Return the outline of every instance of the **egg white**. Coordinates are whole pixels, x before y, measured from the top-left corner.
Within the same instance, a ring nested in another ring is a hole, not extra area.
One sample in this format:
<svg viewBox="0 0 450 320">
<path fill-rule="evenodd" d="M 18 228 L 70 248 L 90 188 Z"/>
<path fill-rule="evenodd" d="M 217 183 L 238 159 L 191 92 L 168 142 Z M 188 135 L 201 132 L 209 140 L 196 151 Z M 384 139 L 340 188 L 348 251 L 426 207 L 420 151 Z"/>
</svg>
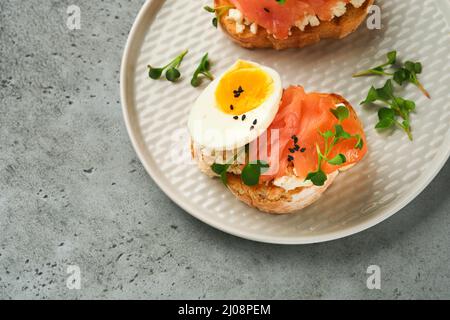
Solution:
<svg viewBox="0 0 450 320">
<path fill-rule="evenodd" d="M 283 91 L 280 75 L 273 69 L 248 61 L 244 61 L 260 68 L 264 72 L 273 80 L 273 91 L 269 97 L 258 107 L 245 113 L 246 117 L 242 122 L 242 114 L 238 120 L 233 119 L 233 115 L 227 114 L 220 110 L 216 103 L 215 92 L 221 79 L 226 73 L 234 68 L 238 62 L 208 85 L 195 102 L 191 110 L 188 121 L 188 126 L 192 140 L 196 143 L 204 147 L 215 150 L 232 150 L 243 146 L 253 141 L 267 129 L 273 121 L 278 111 Z M 253 130 L 249 130 L 256 118 L 257 122 Z"/>
</svg>

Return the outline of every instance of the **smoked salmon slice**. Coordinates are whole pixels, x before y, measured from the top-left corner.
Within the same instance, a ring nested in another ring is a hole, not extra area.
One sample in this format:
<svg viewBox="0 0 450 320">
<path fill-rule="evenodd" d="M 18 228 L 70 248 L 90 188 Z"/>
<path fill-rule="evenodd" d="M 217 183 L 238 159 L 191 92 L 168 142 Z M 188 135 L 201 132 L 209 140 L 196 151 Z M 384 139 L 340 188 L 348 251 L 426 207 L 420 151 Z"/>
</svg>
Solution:
<svg viewBox="0 0 450 320">
<path fill-rule="evenodd" d="M 261 176 L 261 181 L 269 181 L 289 174 L 289 168 L 295 168 L 295 174 L 301 178 L 305 178 L 310 173 L 318 170 L 318 156 L 316 144 L 323 151 L 325 147 L 325 138 L 319 133 L 334 129 L 339 122 L 330 110 L 337 108 L 337 99 L 335 95 L 328 94 L 312 93 L 307 94 L 301 86 L 292 86 L 284 91 L 279 110 L 274 120 L 266 132 L 269 138 L 272 130 L 278 130 L 278 146 L 268 146 L 269 154 L 272 154 L 272 148 L 278 147 L 278 168 L 276 172 Z M 362 125 L 354 111 L 351 107 L 347 107 L 351 115 L 341 123 L 344 130 L 355 138 L 346 139 L 336 144 L 329 155 L 330 159 L 339 154 L 343 154 L 347 161 L 341 165 L 332 165 L 324 162 L 321 168 L 324 173 L 329 174 L 341 168 L 355 163 L 361 160 L 367 152 L 367 146 L 366 139 Z M 356 148 L 358 140 L 356 136 L 362 138 L 362 148 Z M 268 162 L 273 166 L 274 159 L 269 158 Z"/>
</svg>

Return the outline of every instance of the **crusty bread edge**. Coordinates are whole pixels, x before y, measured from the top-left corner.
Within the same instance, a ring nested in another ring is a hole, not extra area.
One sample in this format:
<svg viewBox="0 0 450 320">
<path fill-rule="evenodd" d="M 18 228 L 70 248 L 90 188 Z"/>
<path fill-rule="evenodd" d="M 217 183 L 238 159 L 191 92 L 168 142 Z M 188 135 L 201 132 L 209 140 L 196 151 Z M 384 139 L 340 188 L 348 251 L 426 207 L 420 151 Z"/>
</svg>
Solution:
<svg viewBox="0 0 450 320">
<path fill-rule="evenodd" d="M 330 21 L 321 21 L 320 25 L 315 27 L 307 26 L 304 32 L 297 28 L 292 28 L 292 35 L 285 39 L 276 39 L 260 26 L 256 34 L 251 33 L 248 27 L 243 33 L 236 33 L 235 23 L 227 19 L 225 13 L 220 19 L 220 24 L 225 33 L 242 47 L 251 49 L 256 48 L 273 48 L 279 50 L 291 48 L 300 48 L 314 44 L 319 42 L 323 39 L 327 39 L 331 38 L 338 39 L 344 38 L 355 31 L 367 17 L 368 9 L 374 2 L 374 0 L 367 0 L 360 8 L 356 8 L 349 4 L 347 11 L 342 17 L 336 18 Z M 232 4 L 227 0 L 213 0 L 216 7 Z"/>
<path fill-rule="evenodd" d="M 329 174 L 325 186 L 319 187 L 315 186 L 299 188 L 291 191 L 284 191 L 284 189 L 272 185 L 266 186 L 259 186 L 258 190 L 253 187 L 249 187 L 243 184 L 239 176 L 231 174 L 228 175 L 228 188 L 238 199 L 248 205 L 248 206 L 256 208 L 261 211 L 272 214 L 279 215 L 292 213 L 300 210 L 312 204 L 317 201 L 333 182 L 338 175 L 338 171 Z"/>
</svg>

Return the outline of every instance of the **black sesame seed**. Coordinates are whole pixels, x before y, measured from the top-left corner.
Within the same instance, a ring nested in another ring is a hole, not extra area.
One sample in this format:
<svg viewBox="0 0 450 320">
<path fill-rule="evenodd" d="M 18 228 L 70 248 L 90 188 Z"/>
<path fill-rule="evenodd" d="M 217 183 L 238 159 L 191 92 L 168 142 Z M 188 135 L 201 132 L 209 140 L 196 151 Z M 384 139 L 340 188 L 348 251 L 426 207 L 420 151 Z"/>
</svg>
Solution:
<svg viewBox="0 0 450 320">
<path fill-rule="evenodd" d="M 253 125 L 256 125 L 257 124 L 257 120 L 256 118 L 253 122 Z"/>
<path fill-rule="evenodd" d="M 232 105 L 230 105 L 230 110 L 234 110 L 234 106 Z"/>
<path fill-rule="evenodd" d="M 234 116 L 233 119 L 238 120 L 240 118 L 238 116 Z"/>
<path fill-rule="evenodd" d="M 295 144 L 297 144 L 298 140 L 298 137 L 294 135 L 293 134 L 292 139 L 293 139 Z"/>
<path fill-rule="evenodd" d="M 268 13 L 270 13 L 270 10 L 268 8 L 264 8 L 264 11 Z"/>
<path fill-rule="evenodd" d="M 238 90 L 233 90 L 233 93 L 235 98 L 239 98 L 240 96 L 244 91 L 242 87 L 243 86 L 239 86 Z"/>
<path fill-rule="evenodd" d="M 254 128 L 254 126 L 252 126 L 251 125 L 250 130 L 253 130 Z"/>
<path fill-rule="evenodd" d="M 246 115 L 244 115 L 246 114 L 242 115 L 242 120 L 243 122 L 246 118 Z"/>
<path fill-rule="evenodd" d="M 300 150 L 300 146 L 296 144 L 295 145 L 294 147 L 295 151 L 299 151 Z"/>
<path fill-rule="evenodd" d="M 297 151 L 293 148 L 289 148 L 290 153 L 294 153 Z"/>
<path fill-rule="evenodd" d="M 288 155 L 288 161 L 290 162 L 294 160 L 294 157 L 290 155 Z"/>
<path fill-rule="evenodd" d="M 303 148 L 299 151 L 303 153 L 306 151 L 306 148 Z"/>
</svg>

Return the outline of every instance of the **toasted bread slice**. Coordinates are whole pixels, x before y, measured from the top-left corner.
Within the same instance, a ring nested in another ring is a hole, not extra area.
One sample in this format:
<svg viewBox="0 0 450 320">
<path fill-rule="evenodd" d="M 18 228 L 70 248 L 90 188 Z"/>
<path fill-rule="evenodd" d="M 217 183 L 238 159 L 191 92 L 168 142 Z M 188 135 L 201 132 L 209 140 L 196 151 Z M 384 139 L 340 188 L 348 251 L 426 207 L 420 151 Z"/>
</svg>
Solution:
<svg viewBox="0 0 450 320">
<path fill-rule="evenodd" d="M 319 199 L 321 195 L 325 192 L 339 174 L 339 172 L 345 171 L 353 167 L 353 163 L 336 171 L 328 175 L 328 179 L 325 185 L 321 187 L 314 186 L 308 187 L 302 187 L 289 191 L 279 187 L 275 186 L 272 182 L 258 185 L 253 187 L 248 186 L 243 183 L 239 175 L 228 173 L 228 187 L 233 194 L 240 200 L 250 206 L 271 214 L 285 214 L 294 212 L 302 209 L 310 205 Z M 345 104 L 349 110 L 354 110 L 349 102 L 339 95 L 332 94 L 335 100 L 335 104 Z M 202 166 L 199 162 L 201 168 Z"/>
<path fill-rule="evenodd" d="M 286 191 L 283 189 L 272 184 L 267 185 L 265 184 L 252 187 L 247 186 L 241 181 L 240 177 L 233 174 L 228 174 L 228 187 L 237 198 L 248 205 L 256 208 L 264 212 L 278 215 L 291 213 L 302 209 L 310 205 L 316 201 L 321 197 L 322 193 L 326 191 L 338 175 L 338 171 L 328 175 L 328 178 L 324 186 L 320 187 L 315 186 L 299 188 L 291 191 Z"/>
<path fill-rule="evenodd" d="M 220 24 L 225 32 L 236 42 L 245 48 L 273 48 L 279 50 L 290 48 L 300 48 L 317 43 L 322 39 L 332 38 L 339 39 L 343 38 L 354 32 L 366 18 L 368 12 L 368 8 L 374 3 L 374 0 L 367 0 L 361 7 L 356 8 L 351 5 L 347 5 L 347 12 L 342 16 L 329 21 L 321 21 L 320 25 L 313 27 L 309 26 L 303 31 L 295 27 L 292 28 L 292 34 L 287 39 L 281 40 L 275 38 L 271 35 L 263 28 L 259 27 L 257 33 L 253 34 L 248 28 L 242 33 L 236 33 L 236 26 L 234 22 L 226 18 L 227 14 L 222 15 L 220 19 Z M 228 6 L 232 4 L 227 0 L 215 0 L 215 6 Z"/>
</svg>

